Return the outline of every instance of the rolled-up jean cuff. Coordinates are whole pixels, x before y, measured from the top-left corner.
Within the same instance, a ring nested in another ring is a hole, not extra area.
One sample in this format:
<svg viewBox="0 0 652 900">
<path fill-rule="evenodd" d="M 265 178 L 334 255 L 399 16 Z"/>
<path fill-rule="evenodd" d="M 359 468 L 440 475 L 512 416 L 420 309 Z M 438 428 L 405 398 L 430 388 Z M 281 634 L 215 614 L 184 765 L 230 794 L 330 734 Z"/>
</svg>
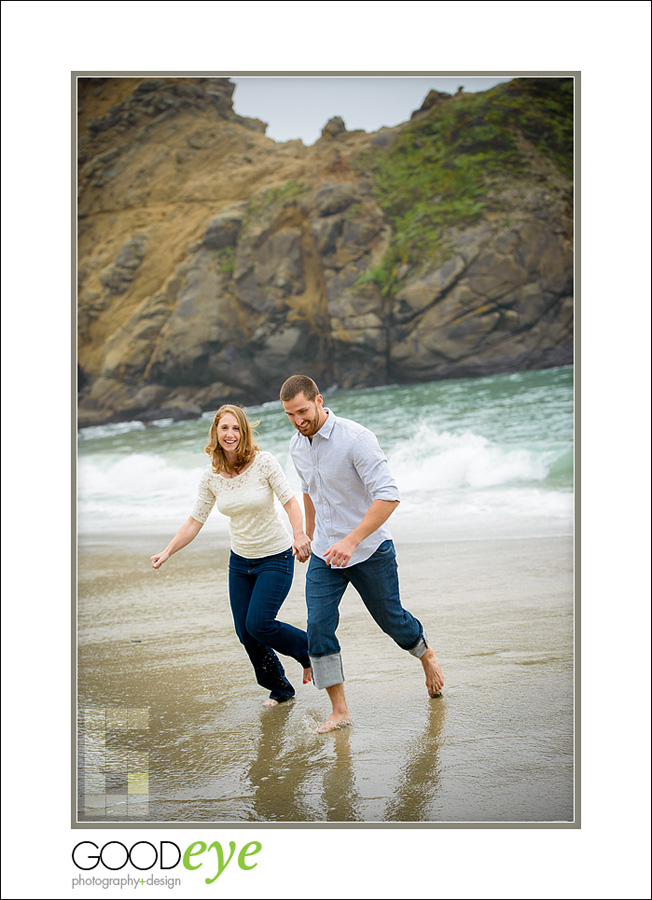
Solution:
<svg viewBox="0 0 652 900">
<path fill-rule="evenodd" d="M 310 656 L 310 659 L 313 677 L 313 682 L 318 689 L 322 689 L 345 682 L 340 652 L 319 657 Z"/>
<path fill-rule="evenodd" d="M 416 645 L 408 650 L 410 654 L 418 658 L 421 658 L 428 648 L 428 638 L 424 629 L 421 636 L 418 641 Z"/>
</svg>

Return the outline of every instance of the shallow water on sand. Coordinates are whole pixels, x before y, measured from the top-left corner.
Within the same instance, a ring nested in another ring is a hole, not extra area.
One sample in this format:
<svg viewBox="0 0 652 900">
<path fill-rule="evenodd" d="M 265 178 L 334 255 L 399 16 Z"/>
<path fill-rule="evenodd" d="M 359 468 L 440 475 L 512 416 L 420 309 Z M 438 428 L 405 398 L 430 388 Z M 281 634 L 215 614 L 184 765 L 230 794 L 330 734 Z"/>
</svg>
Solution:
<svg viewBox="0 0 652 900">
<path fill-rule="evenodd" d="M 344 598 L 338 635 L 343 649 L 347 696 L 354 726 L 321 736 L 313 730 L 330 712 L 326 694 L 301 683 L 301 669 L 293 660 L 282 660 L 298 692 L 295 701 L 270 709 L 261 707 L 267 693 L 254 682 L 251 666 L 234 633 L 226 592 L 227 549 L 213 538 L 199 539 L 155 573 L 149 566 L 149 555 L 160 549 L 160 537 L 120 542 L 86 535 L 80 544 L 78 601 L 79 821 L 212 822 L 567 822 L 573 820 L 573 631 L 572 538 L 564 537 L 429 543 L 397 543 L 403 602 L 424 624 L 444 669 L 446 684 L 442 698 L 429 700 L 420 664 L 379 631 L 351 587 Z M 293 589 L 280 614 L 284 620 L 305 627 L 304 567 L 297 564 Z"/>
</svg>

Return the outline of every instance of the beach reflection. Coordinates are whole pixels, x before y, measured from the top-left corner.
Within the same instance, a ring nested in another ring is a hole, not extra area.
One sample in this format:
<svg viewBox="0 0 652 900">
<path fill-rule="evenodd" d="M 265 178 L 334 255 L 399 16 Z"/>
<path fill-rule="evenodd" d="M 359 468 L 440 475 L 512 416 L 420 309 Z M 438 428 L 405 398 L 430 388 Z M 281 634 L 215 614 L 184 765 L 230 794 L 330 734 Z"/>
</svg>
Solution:
<svg viewBox="0 0 652 900">
<path fill-rule="evenodd" d="M 300 666 L 288 660 L 286 668 L 297 689 L 297 699 L 274 708 L 261 708 L 265 693 L 254 681 L 249 663 L 232 629 L 226 598 L 225 560 L 199 548 L 160 576 L 144 570 L 141 549 L 99 545 L 80 554 L 79 644 L 78 671 L 80 718 L 79 745 L 80 821 L 287 823 L 529 822 L 570 821 L 573 815 L 573 693 L 571 547 L 565 539 L 439 545 L 436 563 L 438 596 L 432 600 L 432 577 L 418 545 L 401 547 L 402 586 L 411 609 L 438 637 L 436 646 L 447 679 L 443 698 L 428 699 L 420 665 L 378 630 L 355 594 L 346 597 L 340 630 L 353 726 L 320 736 L 314 729 L 330 712 L 327 696 L 310 685 L 300 685 Z M 283 610 L 287 621 L 301 625 L 305 612 L 301 569 Z"/>
<path fill-rule="evenodd" d="M 296 739 L 296 717 L 295 702 L 290 702 L 275 708 L 260 710 L 260 730 L 254 757 L 245 769 L 257 821 L 304 821 L 311 818 L 313 811 L 302 796 L 301 784 L 314 763 L 314 755 L 309 741 L 303 746 Z"/>
<path fill-rule="evenodd" d="M 444 731 L 446 711 L 446 703 L 443 697 L 429 702 L 427 708 L 426 724 L 420 739 L 411 746 L 404 764 L 400 767 L 396 780 L 396 788 L 387 803 L 385 821 L 429 821 L 437 807 L 436 800 L 439 777 L 439 750 Z"/>
<path fill-rule="evenodd" d="M 330 822 L 337 822 L 358 821 L 363 818 L 364 810 L 362 799 L 357 791 L 354 773 L 354 761 L 351 746 L 351 729 L 347 727 L 332 733 L 331 740 L 332 750 L 330 764 L 323 775 L 323 801 L 326 811 L 326 820 Z"/>
<path fill-rule="evenodd" d="M 409 748 L 404 759 L 393 757 L 394 767 L 381 766 L 382 777 L 374 776 L 374 759 L 356 751 L 358 742 L 355 726 L 338 730 L 325 737 L 314 735 L 314 725 L 304 720 L 298 734 L 290 709 L 282 706 L 270 714 L 268 710 L 261 714 L 261 724 L 255 757 L 247 767 L 246 774 L 251 789 L 250 804 L 258 821 L 284 821 L 365 822 L 378 796 L 387 796 L 383 821 L 426 821 L 435 803 L 438 777 L 438 752 L 445 719 L 445 700 L 428 701 L 422 732 L 416 738 L 411 735 Z M 358 780 L 374 782 L 376 797 L 365 797 L 358 788 Z M 382 748 L 382 735 L 377 735 L 376 748 Z"/>
</svg>

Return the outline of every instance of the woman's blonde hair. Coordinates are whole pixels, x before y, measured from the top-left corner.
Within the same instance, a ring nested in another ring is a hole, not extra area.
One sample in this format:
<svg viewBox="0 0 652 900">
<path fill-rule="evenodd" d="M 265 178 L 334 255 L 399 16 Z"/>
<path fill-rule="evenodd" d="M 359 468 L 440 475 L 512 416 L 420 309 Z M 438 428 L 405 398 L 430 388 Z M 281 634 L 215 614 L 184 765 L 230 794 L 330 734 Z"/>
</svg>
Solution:
<svg viewBox="0 0 652 900">
<path fill-rule="evenodd" d="M 218 440 L 218 427 L 220 419 L 227 413 L 231 413 L 237 420 L 240 428 L 240 441 L 236 449 L 236 464 L 232 468 L 237 472 L 254 459 L 256 453 L 260 449 L 254 442 L 254 434 L 253 430 L 260 422 L 250 424 L 243 410 L 239 407 L 229 404 L 221 406 L 217 411 L 209 430 L 209 440 L 204 450 L 211 458 L 212 466 L 215 473 L 220 473 L 227 469 L 226 459 Z"/>
</svg>

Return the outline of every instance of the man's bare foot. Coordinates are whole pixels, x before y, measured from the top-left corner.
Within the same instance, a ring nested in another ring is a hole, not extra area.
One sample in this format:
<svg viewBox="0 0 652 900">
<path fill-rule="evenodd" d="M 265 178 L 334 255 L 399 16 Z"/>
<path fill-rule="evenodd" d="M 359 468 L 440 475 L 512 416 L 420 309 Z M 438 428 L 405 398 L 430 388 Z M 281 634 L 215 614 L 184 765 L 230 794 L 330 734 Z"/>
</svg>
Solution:
<svg viewBox="0 0 652 900">
<path fill-rule="evenodd" d="M 315 729 L 315 732 L 319 734 L 327 733 L 344 727 L 352 725 L 352 721 L 348 713 L 333 713 L 327 720 Z"/>
<path fill-rule="evenodd" d="M 264 701 L 262 705 L 265 707 L 273 707 L 279 705 L 279 703 L 276 699 L 269 698 L 268 699 Z"/>
<path fill-rule="evenodd" d="M 312 682 L 312 671 L 311 667 L 303 668 L 303 684 L 306 684 Z"/>
<path fill-rule="evenodd" d="M 441 695 L 441 692 L 444 685 L 444 678 L 442 670 L 434 650 L 429 647 L 420 659 L 426 676 L 426 686 L 430 697 L 433 698 Z"/>
<path fill-rule="evenodd" d="M 329 718 L 314 730 L 320 734 L 329 732 L 352 724 L 352 722 L 345 697 L 343 684 L 339 683 L 328 687 L 326 689 L 332 704 L 332 712 Z"/>
</svg>

